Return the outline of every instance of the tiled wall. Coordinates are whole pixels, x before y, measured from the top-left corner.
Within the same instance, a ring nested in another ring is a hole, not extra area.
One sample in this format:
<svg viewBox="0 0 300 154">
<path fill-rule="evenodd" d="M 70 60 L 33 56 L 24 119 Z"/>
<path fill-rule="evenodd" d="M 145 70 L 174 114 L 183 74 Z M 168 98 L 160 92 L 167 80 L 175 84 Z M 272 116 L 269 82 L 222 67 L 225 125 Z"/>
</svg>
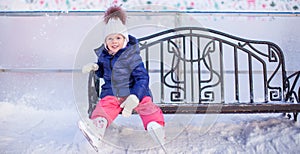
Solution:
<svg viewBox="0 0 300 154">
<path fill-rule="evenodd" d="M 300 11 L 300 0 L 170 0 L 106 0 L 0 0 L 0 10 L 52 10 L 105 10 L 109 6 L 113 4 L 121 4 L 128 10 L 188 10 L 250 10 L 265 11 L 263 10 L 272 11 Z"/>
</svg>

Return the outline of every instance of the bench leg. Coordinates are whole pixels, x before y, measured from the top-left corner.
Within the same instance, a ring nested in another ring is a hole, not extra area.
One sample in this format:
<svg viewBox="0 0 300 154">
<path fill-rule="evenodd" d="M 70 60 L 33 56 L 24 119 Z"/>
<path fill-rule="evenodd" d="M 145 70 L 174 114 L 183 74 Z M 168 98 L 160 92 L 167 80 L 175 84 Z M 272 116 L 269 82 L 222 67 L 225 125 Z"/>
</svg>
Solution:
<svg viewBox="0 0 300 154">
<path fill-rule="evenodd" d="M 293 112 L 294 120 L 296 122 L 298 118 L 298 112 Z M 290 119 L 292 118 L 292 115 L 289 113 L 284 113 L 283 116 L 287 116 L 289 120 Z"/>
<path fill-rule="evenodd" d="M 293 113 L 294 117 L 294 121 L 296 122 L 297 121 L 298 113 L 299 112 L 295 112 Z"/>
</svg>

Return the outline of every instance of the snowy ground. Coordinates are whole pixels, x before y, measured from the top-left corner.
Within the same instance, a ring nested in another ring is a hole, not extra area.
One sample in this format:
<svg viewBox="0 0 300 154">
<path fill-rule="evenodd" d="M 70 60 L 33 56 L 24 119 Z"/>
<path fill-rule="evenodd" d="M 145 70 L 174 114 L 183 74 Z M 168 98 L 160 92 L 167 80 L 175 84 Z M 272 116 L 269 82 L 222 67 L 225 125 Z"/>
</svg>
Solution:
<svg viewBox="0 0 300 154">
<path fill-rule="evenodd" d="M 283 117 L 279 114 L 270 114 L 240 115 L 175 115 L 165 115 L 167 123 L 166 126 L 167 142 L 165 145 L 169 153 L 300 153 L 300 126 L 299 122 L 294 122 Z M 52 153 L 94 153 L 93 149 L 88 144 L 76 125 L 79 118 L 76 108 L 48 110 L 35 108 L 27 105 L 7 102 L 0 102 L 0 153 Z M 138 116 L 135 115 L 128 119 L 119 117 L 107 132 L 101 151 L 101 153 L 164 153 L 162 149 L 154 143 L 143 129 Z M 183 126 L 176 120 L 181 119 L 188 122 L 188 126 Z"/>
</svg>

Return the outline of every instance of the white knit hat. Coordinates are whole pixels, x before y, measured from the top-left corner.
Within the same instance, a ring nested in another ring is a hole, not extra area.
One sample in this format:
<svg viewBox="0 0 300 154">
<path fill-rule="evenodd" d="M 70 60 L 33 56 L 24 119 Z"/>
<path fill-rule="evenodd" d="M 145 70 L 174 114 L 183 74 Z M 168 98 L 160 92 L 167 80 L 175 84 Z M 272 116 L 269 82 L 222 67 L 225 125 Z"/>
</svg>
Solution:
<svg viewBox="0 0 300 154">
<path fill-rule="evenodd" d="M 104 33 L 105 39 L 108 35 L 113 34 L 120 34 L 124 36 L 125 38 L 125 46 L 129 40 L 128 35 L 128 33 L 126 25 L 126 19 L 127 17 L 125 11 L 119 6 L 110 6 L 106 11 L 104 17 L 104 22 L 105 24 L 104 29 Z"/>
</svg>

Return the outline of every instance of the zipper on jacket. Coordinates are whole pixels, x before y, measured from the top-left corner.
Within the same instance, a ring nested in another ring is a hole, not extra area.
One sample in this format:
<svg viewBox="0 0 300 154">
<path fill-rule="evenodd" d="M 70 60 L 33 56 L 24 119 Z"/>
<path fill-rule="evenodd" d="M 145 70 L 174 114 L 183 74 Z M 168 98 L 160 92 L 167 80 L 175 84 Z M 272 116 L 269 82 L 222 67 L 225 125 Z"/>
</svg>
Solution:
<svg viewBox="0 0 300 154">
<path fill-rule="evenodd" d="M 110 59 L 110 68 L 112 72 L 113 67 L 112 66 L 112 61 L 114 57 L 113 55 Z"/>
<path fill-rule="evenodd" d="M 110 59 L 110 64 L 111 74 L 111 78 L 112 86 L 114 86 L 113 72 L 112 62 L 114 58 L 114 54 Z M 118 90 L 116 90 L 116 94 L 115 95 L 118 99 L 119 101 L 119 89 L 115 88 Z"/>
</svg>

